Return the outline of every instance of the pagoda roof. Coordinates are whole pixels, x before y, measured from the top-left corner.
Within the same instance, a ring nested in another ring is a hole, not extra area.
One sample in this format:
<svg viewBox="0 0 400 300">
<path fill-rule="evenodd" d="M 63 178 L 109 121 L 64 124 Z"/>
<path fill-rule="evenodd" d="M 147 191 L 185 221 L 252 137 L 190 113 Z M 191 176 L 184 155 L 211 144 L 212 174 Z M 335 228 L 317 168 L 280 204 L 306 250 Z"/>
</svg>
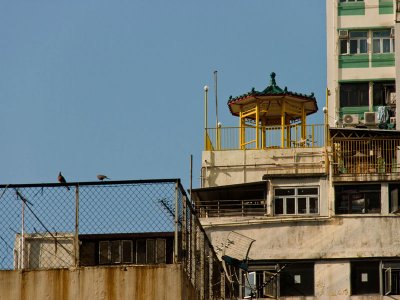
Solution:
<svg viewBox="0 0 400 300">
<path fill-rule="evenodd" d="M 288 91 L 287 86 L 283 89 L 278 86 L 275 79 L 276 75 L 273 71 L 271 74 L 270 85 L 266 87 L 263 91 L 258 91 L 254 88 L 249 92 L 245 94 L 235 97 L 230 96 L 228 102 L 229 109 L 232 115 L 239 115 L 240 110 L 240 106 L 249 104 L 258 100 L 262 100 L 266 102 L 271 101 L 276 102 L 280 100 L 287 100 L 288 103 L 298 104 L 305 103 L 305 111 L 307 115 L 314 113 L 318 110 L 317 102 L 313 92 L 310 95 Z M 272 115 L 280 114 L 280 110 L 276 107 L 277 108 L 274 113 L 271 111 Z"/>
</svg>

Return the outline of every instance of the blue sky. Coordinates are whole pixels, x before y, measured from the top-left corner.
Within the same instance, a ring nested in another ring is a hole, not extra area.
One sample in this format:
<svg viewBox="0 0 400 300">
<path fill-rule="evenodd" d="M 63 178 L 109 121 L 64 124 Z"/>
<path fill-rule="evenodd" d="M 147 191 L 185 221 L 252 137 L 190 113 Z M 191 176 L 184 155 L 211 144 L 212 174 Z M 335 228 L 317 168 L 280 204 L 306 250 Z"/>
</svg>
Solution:
<svg viewBox="0 0 400 300">
<path fill-rule="evenodd" d="M 114 180 L 161 178 L 182 178 L 185 189 L 189 187 L 190 155 L 194 157 L 193 187 L 198 187 L 203 136 L 204 119 L 203 86 L 208 84 L 213 98 L 213 71 L 218 69 L 219 118 L 224 125 L 237 125 L 237 120 L 230 115 L 226 104 L 230 95 L 238 96 L 255 88 L 262 91 L 269 83 L 269 75 L 273 70 L 277 75 L 277 84 L 292 91 L 316 95 L 320 110 L 317 116 L 311 117 L 309 123 L 321 123 L 326 81 L 325 0 L 265 0 L 243 1 L 229 0 L 179 1 L 150 0 L 146 1 L 126 0 L 67 0 L 51 1 L 38 0 L 34 1 L 0 1 L 0 79 L 1 127 L 0 184 L 56 182 L 58 173 L 62 171 L 68 181 L 93 181 L 97 173 L 104 173 Z M 209 121 L 214 122 L 215 108 L 210 104 Z"/>
</svg>

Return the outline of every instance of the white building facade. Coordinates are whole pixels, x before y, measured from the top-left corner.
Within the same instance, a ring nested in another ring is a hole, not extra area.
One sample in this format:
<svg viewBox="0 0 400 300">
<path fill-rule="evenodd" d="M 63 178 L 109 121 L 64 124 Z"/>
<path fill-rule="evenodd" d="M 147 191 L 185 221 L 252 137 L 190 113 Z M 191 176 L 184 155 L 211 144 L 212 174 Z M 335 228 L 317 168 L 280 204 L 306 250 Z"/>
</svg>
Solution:
<svg viewBox="0 0 400 300">
<path fill-rule="evenodd" d="M 304 116 L 315 112 L 312 106 L 307 114 L 297 100 L 312 102 L 312 96 L 292 98 L 296 94 L 281 89 L 273 84 L 261 92 L 253 91 L 228 101 L 231 113 L 239 118 L 238 139 L 231 137 L 232 128 L 206 128 L 205 149 L 202 156 L 202 187 L 193 191 L 192 196 L 199 218 L 220 257 L 228 254 L 244 262 L 238 275 L 232 270 L 231 275 L 239 281 L 238 297 L 268 298 L 291 299 L 400 299 L 400 222 L 399 211 L 400 171 L 399 167 L 400 133 L 396 128 L 397 111 L 396 80 L 400 73 L 396 68 L 396 50 L 399 46 L 395 44 L 396 22 L 397 1 L 379 0 L 327 0 L 327 86 L 328 90 L 327 107 L 324 111 L 326 126 L 307 125 Z M 236 148 L 227 142 L 230 138 L 239 142 Z M 231 239 L 232 232 L 243 239 Z M 281 109 L 272 110 L 273 104 Z M 248 254 L 242 248 L 248 247 Z"/>
</svg>

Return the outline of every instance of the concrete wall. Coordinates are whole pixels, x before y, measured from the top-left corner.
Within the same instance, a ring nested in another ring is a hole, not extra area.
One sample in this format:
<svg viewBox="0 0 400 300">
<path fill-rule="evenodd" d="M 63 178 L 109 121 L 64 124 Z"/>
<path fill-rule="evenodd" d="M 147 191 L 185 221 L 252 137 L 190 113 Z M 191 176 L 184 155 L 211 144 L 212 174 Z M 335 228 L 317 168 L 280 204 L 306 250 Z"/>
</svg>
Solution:
<svg viewBox="0 0 400 300">
<path fill-rule="evenodd" d="M 270 220 L 270 223 L 256 224 L 236 226 L 217 226 L 205 228 L 214 245 L 226 244 L 228 234 L 232 231 L 237 232 L 255 240 L 250 249 L 249 256 L 252 260 L 264 259 L 268 260 L 305 259 L 317 260 L 322 259 L 337 259 L 371 257 L 400 257 L 400 236 L 398 228 L 400 228 L 400 220 L 397 216 L 389 217 L 379 217 L 368 216 L 359 218 L 349 217 L 340 217 L 296 222 L 292 220 Z"/>
<path fill-rule="evenodd" d="M 195 299 L 193 290 L 186 280 L 180 265 L 175 265 L 151 266 L 96 267 L 73 269 L 60 269 L 29 271 L 0 271 L 0 300 L 25 300 L 29 299 L 52 300 L 73 300 L 102 299 L 106 300 L 143 299 L 172 299 L 176 300 L 183 299 Z"/>
<path fill-rule="evenodd" d="M 202 187 L 208 187 L 261 181 L 264 174 L 305 174 L 309 173 L 318 174 L 323 174 L 325 171 L 325 155 L 324 148 L 294 148 L 290 149 L 247 150 L 215 151 L 204 151 L 202 157 Z"/>
</svg>

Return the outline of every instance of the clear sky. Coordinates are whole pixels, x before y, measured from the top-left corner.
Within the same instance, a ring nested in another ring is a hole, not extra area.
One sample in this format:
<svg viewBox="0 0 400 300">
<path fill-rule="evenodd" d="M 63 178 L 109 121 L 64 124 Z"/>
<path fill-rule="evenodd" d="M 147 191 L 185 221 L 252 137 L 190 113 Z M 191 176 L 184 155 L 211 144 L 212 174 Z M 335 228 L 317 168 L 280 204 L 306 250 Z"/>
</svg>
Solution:
<svg viewBox="0 0 400 300">
<path fill-rule="evenodd" d="M 190 154 L 194 157 L 193 187 L 199 187 L 201 155 L 203 147 L 204 115 L 203 85 L 210 85 L 210 98 L 214 95 L 213 71 L 218 70 L 219 119 L 225 125 L 237 126 L 238 120 L 230 115 L 226 104 L 230 95 L 237 96 L 250 91 L 252 87 L 262 91 L 269 83 L 269 75 L 273 70 L 277 75 L 277 84 L 292 91 L 316 95 L 320 111 L 308 123 L 321 123 L 326 83 L 325 1 L 321 0 L 205 0 L 201 1 L 187 0 L 60 0 L 10 1 L 2 0 L 0 4 L 0 99 L 1 106 L 0 129 L 1 152 L 0 159 L 0 184 L 56 182 L 60 170 L 68 181 L 93 181 L 97 173 L 104 173 L 114 180 L 161 178 L 181 178 L 185 188 L 189 188 Z M 210 99 L 209 121 L 215 122 L 214 100 Z"/>
</svg>

